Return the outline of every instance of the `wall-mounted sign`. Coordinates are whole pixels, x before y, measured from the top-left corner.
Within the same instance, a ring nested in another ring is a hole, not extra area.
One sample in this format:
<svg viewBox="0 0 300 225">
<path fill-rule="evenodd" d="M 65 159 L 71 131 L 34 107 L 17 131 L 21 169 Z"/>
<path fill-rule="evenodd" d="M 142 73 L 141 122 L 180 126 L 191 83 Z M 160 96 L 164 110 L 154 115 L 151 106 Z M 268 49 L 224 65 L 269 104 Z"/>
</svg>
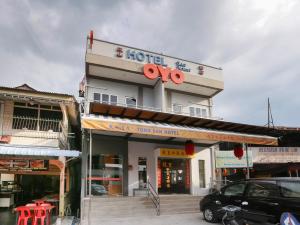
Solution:
<svg viewBox="0 0 300 225">
<path fill-rule="evenodd" d="M 292 162 L 296 163 L 300 162 L 300 148 L 298 147 L 249 147 L 249 151 L 253 152 L 253 162 L 256 163 L 287 163 Z"/>
<path fill-rule="evenodd" d="M 182 61 L 177 61 L 175 64 L 176 68 L 179 70 L 186 72 L 190 72 L 191 71 L 190 68 L 187 67 L 186 63 L 180 62 Z"/>
<path fill-rule="evenodd" d="M 47 171 L 49 168 L 49 161 L 47 160 L 24 160 L 20 159 L 14 160 L 9 160 L 1 159 L 0 162 L 0 171 L 43 171 Z"/>
<path fill-rule="evenodd" d="M 187 155 L 184 149 L 175 149 L 161 148 L 160 151 L 160 157 L 168 157 L 185 158 L 192 158 L 192 156 L 191 155 Z"/>
<path fill-rule="evenodd" d="M 161 65 L 165 67 L 169 66 L 165 63 L 164 57 L 155 55 L 141 51 L 137 51 L 129 49 L 127 50 L 126 51 L 126 59 L 127 59 L 140 62 L 150 63 L 158 65 Z M 118 57 L 122 57 L 123 55 L 120 54 L 120 52 L 123 52 L 122 48 L 118 47 L 117 50 L 117 55 L 119 51 L 119 55 Z"/>
<path fill-rule="evenodd" d="M 176 69 L 172 69 L 168 67 L 165 68 L 159 65 L 151 64 L 145 64 L 143 68 L 144 74 L 147 78 L 152 80 L 155 79 L 160 76 L 162 81 L 165 82 L 166 82 L 170 79 L 176 84 L 180 84 L 184 82 L 184 75 L 180 70 Z"/>
<path fill-rule="evenodd" d="M 236 158 L 233 151 L 216 151 L 215 154 L 216 168 L 246 168 L 247 166 L 246 154 L 245 153 L 241 159 Z M 249 167 L 253 167 L 252 152 L 250 151 L 248 151 L 248 153 Z"/>
</svg>

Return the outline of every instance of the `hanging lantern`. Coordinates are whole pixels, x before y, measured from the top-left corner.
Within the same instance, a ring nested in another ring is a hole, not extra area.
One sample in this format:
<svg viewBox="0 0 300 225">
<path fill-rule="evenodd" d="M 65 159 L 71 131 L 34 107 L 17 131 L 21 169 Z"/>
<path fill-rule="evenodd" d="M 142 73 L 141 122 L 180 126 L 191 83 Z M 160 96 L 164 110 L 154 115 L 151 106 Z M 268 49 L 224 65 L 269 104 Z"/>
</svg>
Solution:
<svg viewBox="0 0 300 225">
<path fill-rule="evenodd" d="M 237 173 L 237 169 L 233 169 L 233 173 L 236 174 Z"/>
<path fill-rule="evenodd" d="M 235 146 L 234 149 L 234 153 L 235 157 L 236 157 L 240 160 L 243 156 L 244 152 L 241 144 L 239 144 Z"/>
<path fill-rule="evenodd" d="M 227 176 L 228 174 L 228 173 L 227 169 L 223 169 L 223 176 Z"/>
<path fill-rule="evenodd" d="M 185 142 L 185 151 L 187 155 L 193 155 L 195 150 L 195 144 L 192 142 L 194 141 L 188 140 Z"/>
</svg>

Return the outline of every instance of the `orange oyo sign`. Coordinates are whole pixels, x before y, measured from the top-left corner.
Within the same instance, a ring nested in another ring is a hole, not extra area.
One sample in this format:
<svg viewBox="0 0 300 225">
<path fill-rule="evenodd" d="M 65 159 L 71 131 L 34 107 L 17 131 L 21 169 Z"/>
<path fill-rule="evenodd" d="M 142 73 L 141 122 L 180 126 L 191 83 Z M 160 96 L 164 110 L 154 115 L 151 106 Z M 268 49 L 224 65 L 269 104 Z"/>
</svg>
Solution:
<svg viewBox="0 0 300 225">
<path fill-rule="evenodd" d="M 172 69 L 168 67 L 162 67 L 161 65 L 151 64 L 145 64 L 143 69 L 144 73 L 144 74 L 147 78 L 152 80 L 155 79 L 160 76 L 163 82 L 168 82 L 169 78 L 170 79 L 176 84 L 180 84 L 184 82 L 184 73 L 177 69 Z"/>
</svg>

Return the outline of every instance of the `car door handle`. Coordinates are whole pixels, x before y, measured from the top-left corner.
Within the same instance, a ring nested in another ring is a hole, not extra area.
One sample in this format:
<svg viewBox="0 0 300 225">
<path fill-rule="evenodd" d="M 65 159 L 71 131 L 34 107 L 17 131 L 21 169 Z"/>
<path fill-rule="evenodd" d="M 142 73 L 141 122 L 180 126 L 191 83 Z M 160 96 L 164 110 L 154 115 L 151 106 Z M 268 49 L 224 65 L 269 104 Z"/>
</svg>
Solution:
<svg viewBox="0 0 300 225">
<path fill-rule="evenodd" d="M 243 202 L 241 201 L 243 200 L 237 199 L 235 200 L 234 201 L 234 202 L 239 203 Z"/>
<path fill-rule="evenodd" d="M 276 203 L 270 202 L 269 205 L 274 206 L 278 206 L 279 204 L 280 203 Z"/>
</svg>

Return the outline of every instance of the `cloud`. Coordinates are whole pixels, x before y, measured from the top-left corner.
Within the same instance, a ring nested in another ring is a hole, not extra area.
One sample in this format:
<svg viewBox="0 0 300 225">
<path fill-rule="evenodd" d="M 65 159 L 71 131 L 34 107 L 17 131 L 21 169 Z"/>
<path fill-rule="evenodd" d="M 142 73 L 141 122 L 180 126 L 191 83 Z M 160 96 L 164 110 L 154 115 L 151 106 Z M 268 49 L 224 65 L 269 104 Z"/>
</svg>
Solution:
<svg viewBox="0 0 300 225">
<path fill-rule="evenodd" d="M 77 95 L 78 84 L 85 71 L 84 60 L 86 36 L 89 30 L 93 29 L 97 38 L 163 53 L 223 68 L 225 90 L 214 98 L 215 116 L 222 117 L 226 120 L 264 125 L 267 121 L 267 98 L 270 97 L 275 125 L 299 126 L 298 111 L 300 107 L 300 100 L 297 98 L 300 80 L 299 76 L 300 66 L 298 62 L 300 51 L 298 43 L 300 20 L 299 16 L 300 4 L 297 0 L 254 0 L 248 1 L 236 0 L 220 1 L 216 0 L 198 1 L 163 0 L 145 1 L 130 0 L 116 1 L 82 1 L 78 0 L 54 1 L 13 1 L 6 0 L 1 4 L 0 15 L 1 75 L 2 85 L 15 86 L 25 82 L 30 84 L 35 88 L 54 91 L 67 92 Z"/>
</svg>

